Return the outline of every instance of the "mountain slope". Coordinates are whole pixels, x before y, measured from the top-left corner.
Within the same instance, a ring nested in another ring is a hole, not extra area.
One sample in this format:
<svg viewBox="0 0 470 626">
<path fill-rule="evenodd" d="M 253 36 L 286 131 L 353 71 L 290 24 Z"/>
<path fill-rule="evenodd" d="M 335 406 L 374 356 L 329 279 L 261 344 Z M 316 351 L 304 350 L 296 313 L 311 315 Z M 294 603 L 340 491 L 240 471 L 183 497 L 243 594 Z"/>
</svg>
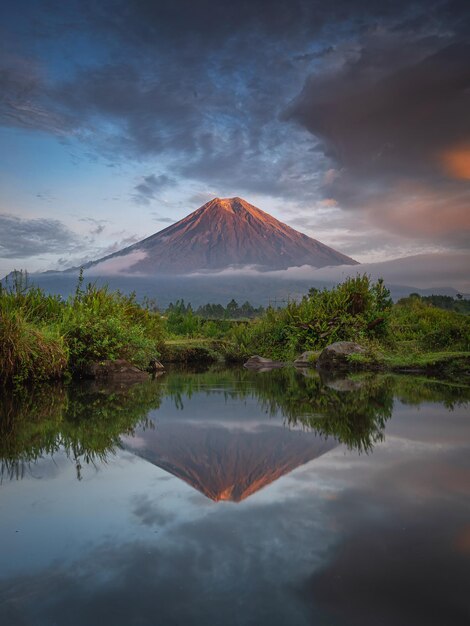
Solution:
<svg viewBox="0 0 470 626">
<path fill-rule="evenodd" d="M 310 265 L 317 267 L 348 264 L 353 265 L 356 261 L 293 229 L 239 197 L 225 199 L 215 198 L 175 224 L 121 251 L 87 264 L 84 268 L 92 268 L 103 273 L 121 271 L 145 274 L 182 274 L 201 270 L 211 271 L 236 266 L 254 265 L 266 270 L 282 269 L 294 266 Z"/>
</svg>

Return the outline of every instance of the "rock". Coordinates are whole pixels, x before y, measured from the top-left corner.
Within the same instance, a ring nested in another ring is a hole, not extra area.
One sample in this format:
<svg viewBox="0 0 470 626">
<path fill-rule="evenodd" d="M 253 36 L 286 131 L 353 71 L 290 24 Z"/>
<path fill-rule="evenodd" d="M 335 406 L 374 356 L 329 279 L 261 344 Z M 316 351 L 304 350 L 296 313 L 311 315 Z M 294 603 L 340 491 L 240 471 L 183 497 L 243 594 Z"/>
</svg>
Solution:
<svg viewBox="0 0 470 626">
<path fill-rule="evenodd" d="M 267 371 L 273 369 L 284 367 L 285 363 L 279 361 L 275 361 L 255 355 L 248 359 L 248 360 L 244 365 L 245 368 L 250 369 L 255 369 L 259 371 Z"/>
<path fill-rule="evenodd" d="M 152 359 L 149 364 L 148 371 L 152 372 L 150 373 L 155 373 L 163 371 L 165 369 L 162 363 L 156 359 Z"/>
<path fill-rule="evenodd" d="M 361 346 L 354 342 L 343 341 L 331 344 L 322 351 L 317 362 L 317 366 L 321 369 L 346 369 L 351 367 L 351 363 L 347 360 L 349 356 L 355 354 L 363 354 L 367 351 Z"/>
<path fill-rule="evenodd" d="M 320 352 L 311 351 L 307 351 L 302 353 L 298 358 L 294 360 L 294 365 L 297 367 L 313 367 L 318 359 Z"/>
<path fill-rule="evenodd" d="M 145 372 L 139 369 L 131 363 L 122 359 L 117 360 L 107 360 L 99 362 L 93 362 L 89 364 L 86 374 L 90 377 L 99 380 L 108 380 L 122 382 L 131 382 L 149 380 L 149 375 Z"/>
</svg>

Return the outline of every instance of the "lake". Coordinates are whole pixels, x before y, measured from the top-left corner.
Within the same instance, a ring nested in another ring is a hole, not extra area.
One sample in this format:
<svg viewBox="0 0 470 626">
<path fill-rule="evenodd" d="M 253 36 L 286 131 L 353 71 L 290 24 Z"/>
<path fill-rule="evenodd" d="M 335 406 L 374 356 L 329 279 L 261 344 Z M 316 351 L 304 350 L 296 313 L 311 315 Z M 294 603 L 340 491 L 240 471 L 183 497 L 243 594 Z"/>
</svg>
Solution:
<svg viewBox="0 0 470 626">
<path fill-rule="evenodd" d="M 154 380 L 130 386 L 92 382 L 46 385 L 3 395 L 0 402 L 0 623 L 5 626 L 279 625 L 456 626 L 470 624 L 470 388 L 463 384 L 413 376 L 363 375 L 339 379 L 320 377 L 316 372 L 287 369 L 263 372 L 217 366 L 199 371 L 173 369 Z"/>
</svg>

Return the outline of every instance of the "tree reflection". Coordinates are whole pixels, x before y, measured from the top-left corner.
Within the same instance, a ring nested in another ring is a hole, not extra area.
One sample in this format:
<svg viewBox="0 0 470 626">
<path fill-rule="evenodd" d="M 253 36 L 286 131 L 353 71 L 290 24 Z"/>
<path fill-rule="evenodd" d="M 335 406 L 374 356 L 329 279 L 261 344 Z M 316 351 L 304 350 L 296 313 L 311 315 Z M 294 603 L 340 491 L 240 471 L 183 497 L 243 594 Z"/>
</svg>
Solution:
<svg viewBox="0 0 470 626">
<path fill-rule="evenodd" d="M 375 444 L 383 439 L 385 424 L 392 414 L 394 398 L 406 403 L 438 402 L 450 409 L 470 400 L 470 387 L 464 384 L 448 383 L 413 376 L 363 375 L 345 379 L 322 378 L 313 370 L 300 371 L 289 368 L 260 373 L 238 368 L 213 367 L 204 372 L 174 371 L 157 380 L 126 386 L 99 385 L 91 382 L 49 385 L 2 392 L 0 403 L 0 477 L 21 478 L 29 464 L 44 456 L 51 456 L 62 449 L 75 464 L 78 480 L 84 464 L 103 462 L 121 446 L 122 435 L 132 435 L 137 427 L 152 428 L 154 422 L 147 417 L 151 409 L 158 409 L 163 398 L 170 398 L 181 411 L 194 394 L 223 394 L 230 400 L 255 398 L 264 414 L 284 416 L 286 428 L 305 428 L 325 438 L 330 437 L 359 452 L 370 452 Z"/>
<path fill-rule="evenodd" d="M 4 393 L 0 403 L 0 477 L 21 478 L 29 464 L 45 456 L 51 456 L 62 449 L 76 465 L 77 479 L 81 479 L 82 464 L 102 462 L 120 446 L 120 436 L 133 433 L 137 425 L 154 425 L 146 419 L 149 411 L 160 406 L 162 389 L 154 380 L 135 385 L 122 387 L 109 385 L 103 386 L 88 382 L 66 385 L 45 385 L 35 388 L 23 388 L 11 393 Z"/>
</svg>

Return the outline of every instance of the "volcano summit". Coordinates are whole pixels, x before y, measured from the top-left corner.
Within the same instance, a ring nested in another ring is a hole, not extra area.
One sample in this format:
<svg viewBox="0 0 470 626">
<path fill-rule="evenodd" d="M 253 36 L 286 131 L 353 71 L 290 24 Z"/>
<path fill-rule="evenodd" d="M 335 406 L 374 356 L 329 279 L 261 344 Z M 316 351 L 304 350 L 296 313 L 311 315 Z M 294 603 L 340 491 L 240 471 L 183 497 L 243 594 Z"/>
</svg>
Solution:
<svg viewBox="0 0 470 626">
<path fill-rule="evenodd" d="M 215 198 L 178 222 L 135 244 L 84 266 L 99 274 L 122 272 L 150 275 L 159 274 L 186 274 L 197 271 L 217 271 L 230 267 L 254 266 L 262 270 L 277 270 L 295 266 L 310 265 L 317 268 L 332 265 L 357 264 L 354 260 L 290 227 L 238 197 L 224 199 Z"/>
</svg>

